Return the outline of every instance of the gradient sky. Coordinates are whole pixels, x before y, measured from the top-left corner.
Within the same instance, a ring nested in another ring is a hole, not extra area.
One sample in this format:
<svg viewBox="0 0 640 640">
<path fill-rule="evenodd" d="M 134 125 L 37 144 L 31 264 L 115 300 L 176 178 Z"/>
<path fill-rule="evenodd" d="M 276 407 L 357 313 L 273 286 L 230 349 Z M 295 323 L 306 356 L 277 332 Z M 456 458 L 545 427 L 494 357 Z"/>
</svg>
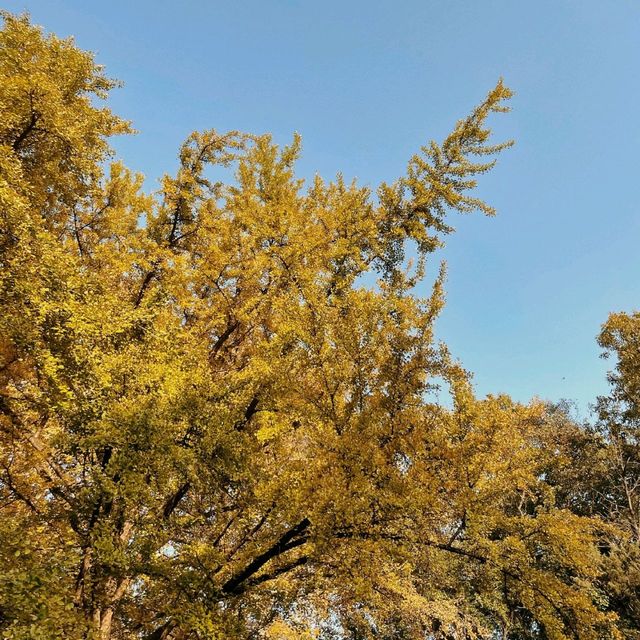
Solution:
<svg viewBox="0 0 640 640">
<path fill-rule="evenodd" d="M 294 130 L 303 134 L 304 156 L 299 165 L 300 175 L 333 177 L 338 171 L 371 185 L 401 176 L 409 157 L 429 138 L 440 138 L 483 97 L 501 75 L 516 93 L 512 113 L 494 120 L 498 137 L 515 137 L 518 146 L 504 153 L 493 173 L 482 180 L 479 194 L 499 209 L 493 220 L 477 215 L 453 219 L 457 230 L 441 254 L 449 263 L 448 304 L 438 324 L 438 333 L 473 374 L 478 393 L 507 392 L 523 402 L 531 397 L 574 400 L 583 416 L 597 395 L 606 392 L 606 362 L 601 360 L 595 338 L 609 311 L 637 309 L 640 304 L 640 228 L 638 158 L 640 143 L 640 0 L 333 0 L 318 2 L 285 0 L 183 1 L 4 0 L 3 7 L 11 11 L 30 11 L 33 21 L 60 35 L 74 35 L 79 46 L 96 52 L 98 61 L 126 84 L 111 97 L 114 111 L 133 121 L 140 135 L 116 141 L 117 154 L 147 177 L 147 189 L 156 189 L 159 175 L 176 167 L 176 149 L 193 128 L 272 132 L 278 141 L 287 142 Z"/>
</svg>

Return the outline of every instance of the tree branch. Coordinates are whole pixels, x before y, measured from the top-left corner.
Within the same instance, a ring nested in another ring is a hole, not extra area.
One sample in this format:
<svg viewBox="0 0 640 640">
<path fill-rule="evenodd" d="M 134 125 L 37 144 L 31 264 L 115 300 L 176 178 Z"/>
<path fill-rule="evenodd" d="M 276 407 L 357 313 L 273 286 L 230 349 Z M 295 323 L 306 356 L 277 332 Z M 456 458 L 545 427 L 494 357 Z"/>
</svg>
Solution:
<svg viewBox="0 0 640 640">
<path fill-rule="evenodd" d="M 17 137 L 12 144 L 13 152 L 18 152 L 24 141 L 27 137 L 34 129 L 39 119 L 40 115 L 37 111 L 32 110 L 30 119 L 22 131 Z"/>
<path fill-rule="evenodd" d="M 181 485 L 176 492 L 176 493 L 169 497 L 164 506 L 162 514 L 164 519 L 168 519 L 181 501 L 187 494 L 191 487 L 191 483 L 187 481 Z"/>
<path fill-rule="evenodd" d="M 222 587 L 222 591 L 227 594 L 235 594 L 241 592 L 240 585 L 256 573 L 267 563 L 272 559 L 287 551 L 303 544 L 308 540 L 308 536 L 303 535 L 312 522 L 307 518 L 305 518 L 296 525 L 283 534 L 277 542 L 266 551 L 259 555 L 242 570 L 225 582 Z"/>
</svg>

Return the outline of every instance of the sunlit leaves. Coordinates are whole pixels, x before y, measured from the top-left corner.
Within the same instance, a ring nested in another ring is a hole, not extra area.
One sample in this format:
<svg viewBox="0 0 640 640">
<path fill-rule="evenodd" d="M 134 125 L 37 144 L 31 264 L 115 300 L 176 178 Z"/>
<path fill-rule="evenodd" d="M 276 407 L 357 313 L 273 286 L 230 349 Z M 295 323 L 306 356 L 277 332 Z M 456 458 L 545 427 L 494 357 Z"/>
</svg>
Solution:
<svg viewBox="0 0 640 640">
<path fill-rule="evenodd" d="M 518 405 L 505 396 L 476 400 L 465 371 L 436 340 L 433 325 L 444 303 L 444 268 L 427 260 L 451 230 L 451 212 L 493 211 L 470 191 L 506 145 L 492 143 L 486 118 L 503 110 L 511 93 L 502 83 L 440 143 L 430 142 L 410 161 L 405 175 L 375 191 L 343 179 L 303 181 L 294 174 L 302 140 L 280 148 L 271 137 L 209 131 L 192 134 L 179 151 L 177 172 L 162 178 L 159 194 L 144 194 L 140 177 L 116 162 L 107 167 L 109 137 L 130 128 L 98 103 L 115 86 L 87 53 L 32 26 L 27 19 L 6 15 L 0 37 L 0 244 L 0 502 L 3 578 L 0 582 L 0 632 L 7 638 L 189 638 L 496 638 L 602 639 L 616 636 L 599 590 L 601 522 L 558 508 L 549 470 L 558 468 L 544 405 Z M 449 406 L 432 401 L 437 383 L 452 397 Z M 426 278 L 432 291 L 421 299 L 414 287 Z"/>
</svg>

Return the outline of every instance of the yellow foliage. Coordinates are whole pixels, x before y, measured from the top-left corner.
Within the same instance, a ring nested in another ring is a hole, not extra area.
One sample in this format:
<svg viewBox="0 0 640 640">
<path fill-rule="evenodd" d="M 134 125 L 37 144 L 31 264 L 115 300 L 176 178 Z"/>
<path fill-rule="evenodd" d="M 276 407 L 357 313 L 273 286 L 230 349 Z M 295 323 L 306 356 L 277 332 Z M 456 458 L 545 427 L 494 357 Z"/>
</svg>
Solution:
<svg viewBox="0 0 640 640">
<path fill-rule="evenodd" d="M 98 104 L 116 84 L 70 41 L 45 35 L 25 18 L 5 14 L 0 43 L 0 564 L 0 629 L 3 638 L 204 638 L 490 638 L 515 628 L 522 638 L 542 627 L 546 638 L 596 640 L 618 637 L 599 600 L 598 521 L 559 509 L 545 471 L 553 462 L 542 404 L 522 406 L 503 396 L 475 400 L 466 374 L 434 337 L 434 322 L 444 303 L 444 270 L 426 261 L 452 229 L 447 219 L 452 211 L 494 210 L 469 192 L 506 144 L 492 144 L 486 121 L 512 94 L 502 83 L 439 144 L 432 142 L 410 160 L 406 174 L 376 193 L 339 178 L 305 185 L 293 172 L 301 143 L 298 136 L 282 150 L 269 137 L 207 131 L 192 134 L 180 149 L 178 172 L 163 177 L 160 195 L 143 194 L 142 179 L 118 163 L 109 164 L 108 137 L 129 131 L 129 125 Z M 451 389 L 452 407 L 429 402 L 429 391 L 438 379 Z M 231 184 L 212 183 L 206 170 L 215 165 L 232 167 L 235 177 Z M 414 290 L 424 276 L 433 279 L 432 295 L 421 300 Z M 414 246 L 417 263 L 412 269 L 406 258 Z"/>
</svg>

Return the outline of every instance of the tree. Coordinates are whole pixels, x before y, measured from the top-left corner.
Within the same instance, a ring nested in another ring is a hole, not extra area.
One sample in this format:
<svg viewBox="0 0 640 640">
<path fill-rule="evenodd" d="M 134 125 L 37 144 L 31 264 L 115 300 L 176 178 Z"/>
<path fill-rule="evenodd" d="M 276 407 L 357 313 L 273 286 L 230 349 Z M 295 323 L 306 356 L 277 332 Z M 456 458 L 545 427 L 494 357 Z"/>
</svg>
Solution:
<svg viewBox="0 0 640 640">
<path fill-rule="evenodd" d="M 550 447 L 558 453 L 545 473 L 548 481 L 553 487 L 557 505 L 570 510 L 576 515 L 601 518 L 608 526 L 602 531 L 599 542 L 604 572 L 598 581 L 608 608 L 619 616 L 618 626 L 624 637 L 633 640 L 640 639 L 640 454 L 640 313 L 612 313 L 603 326 L 598 339 L 605 358 L 615 357 L 615 368 L 607 375 L 611 388 L 609 394 L 598 398 L 596 405 L 596 422 L 579 426 L 570 416 L 566 406 L 548 407 L 546 417 L 547 433 L 544 437 Z"/>
<path fill-rule="evenodd" d="M 599 336 L 599 344 L 604 350 L 604 357 L 616 356 L 616 367 L 608 376 L 611 387 L 611 393 L 598 399 L 599 430 L 608 443 L 606 507 L 605 516 L 618 526 L 617 534 L 611 537 L 605 566 L 607 591 L 614 609 L 620 617 L 625 637 L 637 640 L 640 636 L 640 312 L 630 313 L 615 313 L 610 315 Z"/>
<path fill-rule="evenodd" d="M 434 322 L 443 304 L 444 267 L 435 278 L 430 296 L 421 300 L 414 291 L 450 227 L 449 212 L 494 211 L 472 194 L 477 176 L 489 170 L 508 143 L 492 144 L 486 121 L 512 94 L 501 82 L 440 144 L 431 142 L 410 160 L 405 175 L 373 192 L 352 182 L 315 180 L 307 187 L 293 172 L 301 140 L 280 149 L 270 137 L 208 131 L 192 134 L 180 149 L 178 174 L 164 177 L 159 195 L 143 194 L 141 177 L 110 161 L 109 136 L 129 132 L 129 125 L 98 104 L 114 86 L 89 54 L 32 26 L 27 18 L 5 14 L 0 39 L 0 358 L 0 630 L 5 638 L 139 638 L 154 639 L 283 637 L 362 638 L 616 638 L 615 615 L 604 611 L 598 589 L 600 520 L 558 508 L 545 473 L 555 454 L 543 441 L 545 406 L 522 406 L 502 396 L 475 400 L 467 374 L 434 339 Z M 453 406 L 441 406 L 428 398 L 437 379 L 449 386 Z M 227 184 L 211 180 L 210 167 L 233 167 L 235 178 Z M 363 286 L 363 275 L 378 274 L 377 286 Z"/>
</svg>

